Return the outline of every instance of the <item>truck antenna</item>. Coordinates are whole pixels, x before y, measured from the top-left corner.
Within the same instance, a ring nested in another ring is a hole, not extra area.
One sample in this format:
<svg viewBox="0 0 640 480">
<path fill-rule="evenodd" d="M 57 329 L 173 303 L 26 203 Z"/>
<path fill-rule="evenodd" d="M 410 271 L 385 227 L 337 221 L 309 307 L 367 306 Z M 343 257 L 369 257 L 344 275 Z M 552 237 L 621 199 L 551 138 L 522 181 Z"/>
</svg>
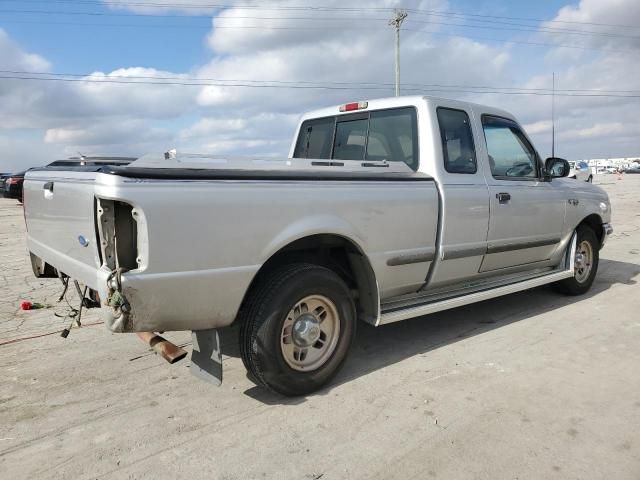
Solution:
<svg viewBox="0 0 640 480">
<path fill-rule="evenodd" d="M 404 20 L 407 18 L 408 14 L 406 11 L 397 9 L 394 12 L 394 17 L 389 21 L 389 25 L 395 28 L 395 96 L 400 96 L 400 28 Z"/>
</svg>

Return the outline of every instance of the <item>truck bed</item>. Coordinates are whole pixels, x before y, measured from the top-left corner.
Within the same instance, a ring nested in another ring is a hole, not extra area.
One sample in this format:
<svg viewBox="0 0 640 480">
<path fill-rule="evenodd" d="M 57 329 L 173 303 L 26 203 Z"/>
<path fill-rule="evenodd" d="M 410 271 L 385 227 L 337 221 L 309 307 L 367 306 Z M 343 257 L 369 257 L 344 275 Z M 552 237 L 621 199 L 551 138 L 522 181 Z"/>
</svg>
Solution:
<svg viewBox="0 0 640 480">
<path fill-rule="evenodd" d="M 28 173 L 25 185 L 25 207 L 29 250 L 50 265 L 98 291 L 103 300 L 108 297 L 107 279 L 115 267 L 124 269 L 123 288 L 133 309 L 129 331 L 192 330 L 224 326 L 232 323 L 246 291 L 263 264 L 281 249 L 302 238 L 322 235 L 351 242 L 355 251 L 367 259 L 378 282 L 378 293 L 382 298 L 417 290 L 423 283 L 434 255 L 438 221 L 438 193 L 432 177 L 414 172 L 401 163 L 302 160 L 294 159 L 214 159 L 199 156 L 170 159 L 144 157 L 128 166 L 109 166 L 81 171 L 37 169 Z M 115 226 L 106 227 L 101 223 L 106 209 L 114 208 Z M 115 241 L 103 238 L 108 230 L 115 228 Z"/>
</svg>

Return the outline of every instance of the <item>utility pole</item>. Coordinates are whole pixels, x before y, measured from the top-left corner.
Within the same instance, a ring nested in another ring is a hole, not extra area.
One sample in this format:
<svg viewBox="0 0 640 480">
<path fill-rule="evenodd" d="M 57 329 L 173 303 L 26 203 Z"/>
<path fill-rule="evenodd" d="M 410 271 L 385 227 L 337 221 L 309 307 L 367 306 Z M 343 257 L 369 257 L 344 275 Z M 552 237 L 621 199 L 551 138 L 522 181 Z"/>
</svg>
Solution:
<svg viewBox="0 0 640 480">
<path fill-rule="evenodd" d="M 553 72 L 552 81 L 552 153 L 551 157 L 555 157 L 555 72 Z"/>
<path fill-rule="evenodd" d="M 395 95 L 398 96 L 400 95 L 400 28 L 404 20 L 407 18 L 408 14 L 405 10 L 395 10 L 394 17 L 389 21 L 389 25 L 395 28 L 396 33 L 395 44 Z"/>
</svg>

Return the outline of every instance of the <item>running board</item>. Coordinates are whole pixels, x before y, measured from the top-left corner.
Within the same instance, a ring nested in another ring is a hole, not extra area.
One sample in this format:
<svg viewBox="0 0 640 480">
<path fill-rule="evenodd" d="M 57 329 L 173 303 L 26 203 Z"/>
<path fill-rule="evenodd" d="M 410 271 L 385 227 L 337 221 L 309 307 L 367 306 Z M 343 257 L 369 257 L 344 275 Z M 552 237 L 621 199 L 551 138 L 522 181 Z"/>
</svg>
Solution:
<svg viewBox="0 0 640 480">
<path fill-rule="evenodd" d="M 377 325 L 383 325 L 458 307 L 533 288 L 565 279 L 570 278 L 574 276 L 574 268 L 576 245 L 576 236 L 574 234 L 571 240 L 571 248 L 568 256 L 563 263 L 565 269 L 523 281 L 517 282 L 494 288 L 460 296 L 413 306 L 407 308 L 394 310 L 389 312 L 382 312 Z"/>
</svg>

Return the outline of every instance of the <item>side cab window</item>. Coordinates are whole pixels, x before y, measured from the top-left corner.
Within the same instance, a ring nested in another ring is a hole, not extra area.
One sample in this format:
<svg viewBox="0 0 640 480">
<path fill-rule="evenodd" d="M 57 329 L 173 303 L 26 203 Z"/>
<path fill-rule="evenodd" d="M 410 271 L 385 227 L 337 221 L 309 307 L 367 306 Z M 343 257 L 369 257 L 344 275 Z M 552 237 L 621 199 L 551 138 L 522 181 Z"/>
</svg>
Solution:
<svg viewBox="0 0 640 480">
<path fill-rule="evenodd" d="M 437 113 L 443 152 L 445 170 L 449 173 L 464 174 L 475 174 L 477 171 L 477 163 L 473 136 L 468 115 L 465 111 L 450 108 L 438 107 Z"/>
<path fill-rule="evenodd" d="M 487 147 L 488 157 L 492 175 L 494 178 L 506 180 L 516 180 L 537 179 L 539 175 L 539 167 L 540 163 L 537 153 L 516 122 L 509 119 L 490 115 L 482 115 L 482 124 Z"/>
</svg>

